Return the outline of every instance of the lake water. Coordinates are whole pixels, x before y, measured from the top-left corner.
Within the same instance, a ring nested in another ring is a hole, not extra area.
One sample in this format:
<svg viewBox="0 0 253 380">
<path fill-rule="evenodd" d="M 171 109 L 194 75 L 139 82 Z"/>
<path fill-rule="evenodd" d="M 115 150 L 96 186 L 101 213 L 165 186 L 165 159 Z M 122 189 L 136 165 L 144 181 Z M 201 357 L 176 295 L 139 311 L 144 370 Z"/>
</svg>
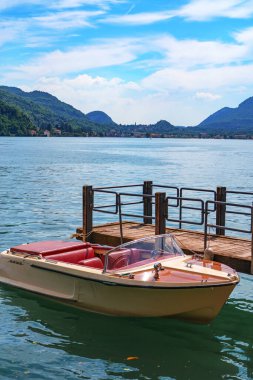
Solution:
<svg viewBox="0 0 253 380">
<path fill-rule="evenodd" d="M 215 321 L 206 327 L 170 319 L 115 318 L 83 312 L 29 293 L 0 285 L 0 379 L 143 379 L 159 380 L 176 379 L 253 379 L 253 278 L 247 275 L 241 275 L 241 281 Z M 85 138 L 6 138 L 0 137 L 0 250 L 23 242 L 58 238 L 67 239 L 81 223 L 81 193 L 83 185 L 106 186 L 117 184 L 141 183 L 145 180 L 152 180 L 156 183 L 191 187 L 214 188 L 218 185 L 226 186 L 232 190 L 253 191 L 253 141 L 225 140 Z M 106 215 L 98 214 L 97 221 L 106 220 Z M 126 360 L 134 356 L 136 360 Z"/>
</svg>

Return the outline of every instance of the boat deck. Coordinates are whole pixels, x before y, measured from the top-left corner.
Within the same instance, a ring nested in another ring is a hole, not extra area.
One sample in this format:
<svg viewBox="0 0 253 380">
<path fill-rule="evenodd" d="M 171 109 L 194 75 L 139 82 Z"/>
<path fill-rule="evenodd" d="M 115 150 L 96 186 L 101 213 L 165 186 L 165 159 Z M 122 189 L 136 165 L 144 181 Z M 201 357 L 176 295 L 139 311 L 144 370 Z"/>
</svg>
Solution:
<svg viewBox="0 0 253 380">
<path fill-rule="evenodd" d="M 240 272 L 247 273 L 251 273 L 251 241 L 246 239 L 227 237 L 214 235 L 210 235 L 208 242 L 208 247 L 211 248 L 214 254 L 214 260 L 221 262 L 230 266 Z M 190 230 L 166 228 L 166 233 L 173 233 L 182 249 L 189 254 L 193 251 L 199 254 L 203 254 L 204 250 L 204 233 Z M 120 225 L 117 223 L 110 223 L 94 226 L 91 234 L 88 239 L 94 243 L 116 246 L 121 243 L 120 236 Z M 124 241 L 125 242 L 145 237 L 155 234 L 155 225 L 141 224 L 133 222 L 122 222 Z M 82 234 L 82 228 L 78 228 L 77 233 Z"/>
</svg>

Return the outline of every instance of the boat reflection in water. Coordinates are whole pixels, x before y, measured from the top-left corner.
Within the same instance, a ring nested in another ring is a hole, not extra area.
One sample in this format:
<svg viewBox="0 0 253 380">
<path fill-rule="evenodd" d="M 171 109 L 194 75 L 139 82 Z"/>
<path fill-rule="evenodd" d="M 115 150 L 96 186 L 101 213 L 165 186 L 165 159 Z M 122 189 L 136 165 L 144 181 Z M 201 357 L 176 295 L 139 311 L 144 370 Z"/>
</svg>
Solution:
<svg viewBox="0 0 253 380">
<path fill-rule="evenodd" d="M 1 253 L 0 258 L 0 281 L 10 285 L 55 298 L 83 309 L 116 316 L 155 317 L 177 317 L 203 323 L 208 323 L 217 315 L 238 282 L 239 278 L 235 271 L 223 264 L 184 255 L 172 235 L 158 235 L 130 242 L 113 249 L 85 242 L 44 241 L 16 246 Z"/>
<path fill-rule="evenodd" d="M 203 325 L 188 323 L 174 319 L 156 318 L 126 318 L 110 317 L 82 311 L 37 295 L 5 286 L 0 286 L 0 331 L 3 338 L 0 362 L 8 363 L 8 371 L 5 378 L 43 378 L 46 373 L 48 378 L 61 379 L 146 379 L 194 379 L 252 378 L 253 365 L 252 356 L 249 351 L 252 344 L 250 333 L 252 316 L 247 310 L 242 311 L 237 307 L 246 300 L 232 299 L 212 325 Z M 11 360 L 13 353 L 15 351 L 15 360 Z M 129 356 L 138 359 L 130 361 Z M 23 374 L 29 370 L 29 376 Z M 244 373 L 243 377 L 237 376 Z"/>
</svg>

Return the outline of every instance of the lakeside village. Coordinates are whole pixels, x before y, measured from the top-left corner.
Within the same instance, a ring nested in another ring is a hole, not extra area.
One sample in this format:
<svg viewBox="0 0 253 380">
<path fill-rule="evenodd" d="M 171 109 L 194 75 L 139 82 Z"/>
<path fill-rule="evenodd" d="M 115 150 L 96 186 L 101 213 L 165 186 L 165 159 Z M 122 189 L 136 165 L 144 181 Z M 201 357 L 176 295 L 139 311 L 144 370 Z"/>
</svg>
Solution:
<svg viewBox="0 0 253 380">
<path fill-rule="evenodd" d="M 80 133 L 70 133 L 62 132 L 61 129 L 55 128 L 43 130 L 35 129 L 30 130 L 30 136 L 35 137 L 110 137 L 145 138 L 180 138 L 215 139 L 248 139 L 253 140 L 253 135 L 245 134 L 232 134 L 198 133 L 188 133 L 190 132 L 180 134 L 176 133 L 159 133 L 137 132 L 136 131 L 130 132 L 125 132 L 119 131 L 115 128 L 111 129 L 106 132 L 99 132 L 95 131 Z"/>
</svg>

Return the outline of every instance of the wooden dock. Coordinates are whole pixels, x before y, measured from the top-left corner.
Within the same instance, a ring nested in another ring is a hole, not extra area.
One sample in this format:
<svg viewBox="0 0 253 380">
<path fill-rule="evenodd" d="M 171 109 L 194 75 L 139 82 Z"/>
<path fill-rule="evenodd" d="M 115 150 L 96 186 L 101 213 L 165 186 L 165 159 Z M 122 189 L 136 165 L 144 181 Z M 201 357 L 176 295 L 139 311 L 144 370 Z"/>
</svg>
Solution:
<svg viewBox="0 0 253 380">
<path fill-rule="evenodd" d="M 241 272 L 253 274 L 253 192 L 229 190 L 224 187 L 218 186 L 216 190 L 206 189 L 179 187 L 156 184 L 151 181 L 145 181 L 140 184 L 94 188 L 90 186 L 83 186 L 83 226 L 77 229 L 77 238 L 105 245 L 114 246 L 140 238 L 168 233 L 173 233 L 182 249 L 187 253 L 194 252 L 198 254 L 203 254 L 206 248 L 211 249 L 214 255 L 214 260 L 224 263 Z M 93 213 L 102 213 L 110 215 L 111 220 L 116 220 L 117 222 L 100 225 L 93 225 Z M 245 201 L 239 204 L 231 201 L 231 196 L 245 197 Z M 171 225 L 178 225 L 176 229 L 172 229 Z M 235 225 L 235 216 L 239 219 Z M 183 229 L 187 224 L 190 229 Z M 236 237 L 231 238 L 231 231 Z M 251 237 L 250 239 L 242 238 L 242 236 Z M 243 225 L 242 219 L 246 218 Z M 184 214 L 187 209 L 188 215 Z"/>
<path fill-rule="evenodd" d="M 210 235 L 208 239 L 208 248 L 212 249 L 214 256 L 214 260 L 224 263 L 243 273 L 251 273 L 251 241 L 246 239 L 241 239 L 215 235 Z M 190 230 L 166 228 L 166 233 L 173 233 L 179 244 L 186 254 L 191 254 L 192 251 L 202 255 L 204 252 L 204 233 Z M 89 237 L 90 242 L 113 246 L 121 245 L 120 225 L 117 221 L 116 223 L 109 223 L 97 226 L 93 226 L 92 232 Z M 153 235 L 155 235 L 155 225 L 143 224 L 132 222 L 122 222 L 123 234 L 123 241 L 125 242 Z M 77 233 L 81 235 L 82 233 L 82 228 L 78 228 Z"/>
</svg>

